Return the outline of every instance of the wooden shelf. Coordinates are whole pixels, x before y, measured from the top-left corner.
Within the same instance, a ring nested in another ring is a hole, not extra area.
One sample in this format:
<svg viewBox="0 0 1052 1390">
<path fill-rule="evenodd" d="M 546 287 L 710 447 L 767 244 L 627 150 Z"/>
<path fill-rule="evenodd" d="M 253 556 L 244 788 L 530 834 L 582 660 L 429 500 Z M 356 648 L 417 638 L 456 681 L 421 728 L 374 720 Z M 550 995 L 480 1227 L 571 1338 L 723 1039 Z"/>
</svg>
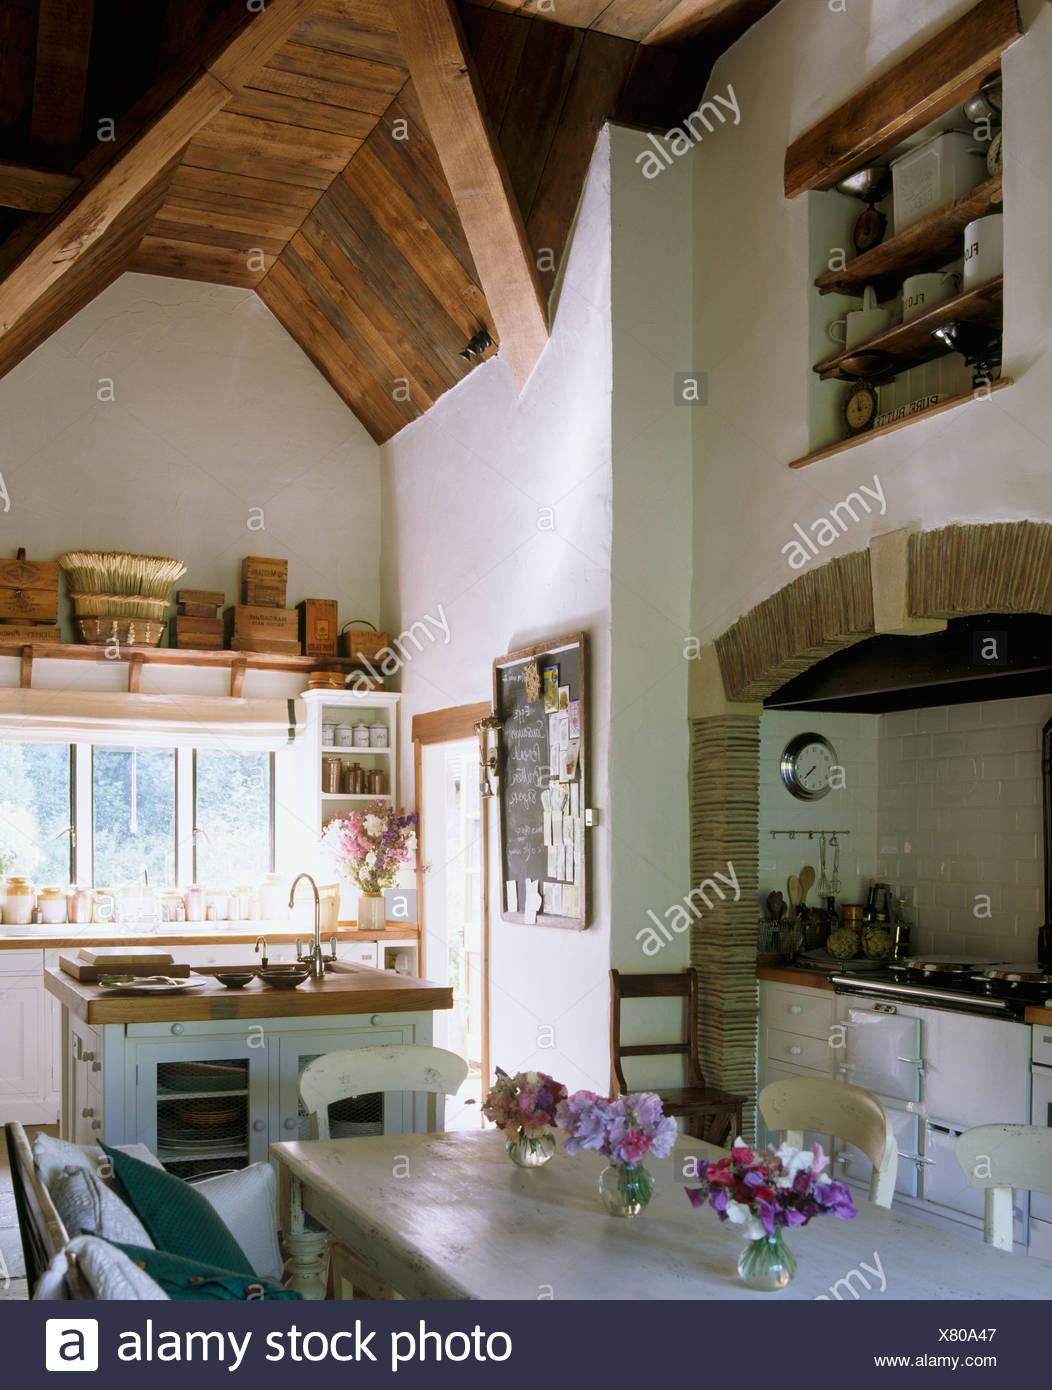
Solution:
<svg viewBox="0 0 1052 1390">
<path fill-rule="evenodd" d="M 321 800 L 326 801 L 362 801 L 391 800 L 391 794 L 385 793 L 351 794 L 339 793 L 321 793 Z"/>
<path fill-rule="evenodd" d="M 329 745 L 321 744 L 322 753 L 337 754 L 349 754 L 361 755 L 365 754 L 376 755 L 390 755 L 393 750 L 389 747 L 352 747 L 341 745 Z"/>
<path fill-rule="evenodd" d="M 931 418 L 953 408 L 978 400 L 973 393 L 969 392 L 940 402 L 912 414 L 814 451 L 791 461 L 787 466 L 792 469 L 798 469 L 858 446 L 874 438 L 889 434 L 920 419 Z M 988 388 L 991 392 L 1013 385 L 1013 377 L 1004 377 L 993 381 Z"/>
<path fill-rule="evenodd" d="M 896 374 L 918 364 L 946 354 L 951 351 L 930 336 L 935 328 L 956 321 L 997 324 L 1002 316 L 1003 277 L 1000 276 L 937 305 L 927 312 L 889 329 L 869 340 L 817 363 L 812 369 L 825 380 L 833 379 L 853 381 L 862 376 L 878 379 Z"/>
<path fill-rule="evenodd" d="M 893 236 L 847 263 L 842 269 L 826 272 L 814 281 L 822 294 L 837 293 L 861 295 L 866 285 L 874 284 L 879 298 L 887 298 L 889 278 L 936 269 L 962 253 L 961 236 L 968 223 L 987 214 L 1002 201 L 1002 177 L 999 173 L 952 202 L 932 212 L 899 234 Z"/>
<path fill-rule="evenodd" d="M 341 657 L 313 657 L 220 650 L 129 646 L 120 648 L 120 657 L 106 658 L 106 646 L 47 642 L 10 644 L 3 641 L 3 630 L 0 626 L 0 655 L 22 659 L 22 686 L 27 689 L 31 684 L 32 664 L 34 660 L 49 659 L 97 662 L 111 660 L 116 664 L 127 664 L 129 668 L 129 689 L 137 691 L 142 665 L 165 665 L 229 669 L 231 673 L 231 695 L 240 695 L 245 672 L 249 670 L 292 673 L 322 670 L 349 672 L 360 670 L 360 663 Z"/>
</svg>

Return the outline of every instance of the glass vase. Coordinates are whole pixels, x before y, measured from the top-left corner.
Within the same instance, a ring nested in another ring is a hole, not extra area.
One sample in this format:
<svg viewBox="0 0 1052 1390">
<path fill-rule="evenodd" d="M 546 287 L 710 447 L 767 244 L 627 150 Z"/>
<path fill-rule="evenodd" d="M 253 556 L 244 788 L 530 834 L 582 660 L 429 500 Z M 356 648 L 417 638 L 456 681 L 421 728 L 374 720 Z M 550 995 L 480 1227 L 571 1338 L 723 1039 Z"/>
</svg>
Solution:
<svg viewBox="0 0 1052 1390">
<path fill-rule="evenodd" d="M 383 893 L 371 893 L 361 892 L 358 899 L 357 930 L 376 931 L 385 929 L 386 916 L 385 911 L 385 899 Z"/>
<path fill-rule="evenodd" d="M 555 1136 L 550 1132 L 543 1132 L 537 1135 L 520 1135 L 506 1139 L 506 1149 L 513 1162 L 519 1167 L 532 1168 L 541 1166 L 549 1161 L 557 1150 Z"/>
<path fill-rule="evenodd" d="M 605 1206 L 612 1215 L 627 1218 L 635 1217 L 642 1212 L 651 1199 L 654 1189 L 653 1178 L 641 1163 L 629 1166 L 610 1166 L 603 1170 L 599 1179 L 599 1190 Z"/>
<path fill-rule="evenodd" d="M 797 1267 L 796 1261 L 784 1242 L 782 1228 L 776 1227 L 773 1235 L 764 1235 L 748 1242 L 740 1254 L 738 1261 L 738 1272 L 744 1283 L 751 1288 L 761 1291 L 773 1291 L 786 1287 L 795 1275 Z"/>
</svg>

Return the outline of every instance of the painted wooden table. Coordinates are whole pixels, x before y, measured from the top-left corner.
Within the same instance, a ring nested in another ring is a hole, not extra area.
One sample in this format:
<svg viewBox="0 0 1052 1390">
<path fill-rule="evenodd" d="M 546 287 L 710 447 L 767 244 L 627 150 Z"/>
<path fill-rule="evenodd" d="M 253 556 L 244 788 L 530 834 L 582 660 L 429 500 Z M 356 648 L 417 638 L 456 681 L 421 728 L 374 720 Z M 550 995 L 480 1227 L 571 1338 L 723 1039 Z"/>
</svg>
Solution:
<svg viewBox="0 0 1052 1390">
<path fill-rule="evenodd" d="M 848 1222 L 826 1214 L 785 1237 L 799 1264 L 796 1279 L 779 1294 L 760 1294 L 746 1288 L 735 1274 L 742 1241 L 710 1211 L 693 1210 L 683 1191 L 690 1158 L 715 1157 L 721 1152 L 696 1140 L 681 1138 L 671 1159 L 647 1161 L 658 1188 L 647 1210 L 632 1221 L 609 1216 L 600 1202 L 596 1182 L 605 1162 L 593 1153 L 568 1157 L 561 1148 L 545 1167 L 525 1171 L 512 1164 L 496 1131 L 272 1143 L 270 1154 L 288 1170 L 285 1229 L 297 1230 L 305 1212 L 321 1223 L 404 1297 L 426 1299 L 845 1299 L 1047 1299 L 1052 1297 L 1052 1263 L 993 1250 L 974 1236 L 960 1234 L 857 1199 L 858 1215 Z"/>
</svg>

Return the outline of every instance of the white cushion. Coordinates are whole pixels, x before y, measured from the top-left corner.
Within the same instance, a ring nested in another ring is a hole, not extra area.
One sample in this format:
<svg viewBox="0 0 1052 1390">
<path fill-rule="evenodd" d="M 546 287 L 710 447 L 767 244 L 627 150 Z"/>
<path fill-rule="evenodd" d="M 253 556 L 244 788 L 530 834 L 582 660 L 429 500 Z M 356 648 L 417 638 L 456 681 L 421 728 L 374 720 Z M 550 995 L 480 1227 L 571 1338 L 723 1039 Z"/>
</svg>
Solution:
<svg viewBox="0 0 1052 1390">
<path fill-rule="evenodd" d="M 34 1135 L 32 1147 L 36 1169 L 44 1185 L 50 1190 L 52 1180 L 71 1167 L 95 1171 L 105 1181 L 110 1177 L 110 1161 L 102 1150 L 96 1146 L 79 1146 L 53 1137 L 42 1132 L 38 1132 Z M 145 1144 L 137 1143 L 130 1145 L 115 1145 L 118 1150 L 157 1167 L 163 1166 Z"/>
<path fill-rule="evenodd" d="M 168 1296 L 159 1285 L 117 1248 L 94 1236 L 84 1235 L 71 1240 L 62 1252 L 56 1255 L 38 1282 L 32 1298 L 41 1301 L 53 1301 L 68 1298 L 68 1291 L 65 1282 L 68 1265 L 67 1252 L 76 1256 L 78 1267 L 95 1299 L 107 1301 L 122 1300 L 168 1301 Z"/>
<path fill-rule="evenodd" d="M 71 1166 L 53 1178 L 49 1185 L 49 1191 L 59 1216 L 70 1237 L 86 1234 L 97 1234 L 117 1243 L 154 1248 L 154 1244 L 147 1231 L 131 1208 L 106 1185 L 94 1169 Z"/>
<path fill-rule="evenodd" d="M 206 1198 L 237 1240 L 256 1275 L 280 1282 L 283 1272 L 283 1263 L 278 1246 L 276 1212 L 276 1177 L 270 1163 L 256 1163 L 245 1168 L 216 1176 L 193 1184 L 196 1190 Z"/>
</svg>

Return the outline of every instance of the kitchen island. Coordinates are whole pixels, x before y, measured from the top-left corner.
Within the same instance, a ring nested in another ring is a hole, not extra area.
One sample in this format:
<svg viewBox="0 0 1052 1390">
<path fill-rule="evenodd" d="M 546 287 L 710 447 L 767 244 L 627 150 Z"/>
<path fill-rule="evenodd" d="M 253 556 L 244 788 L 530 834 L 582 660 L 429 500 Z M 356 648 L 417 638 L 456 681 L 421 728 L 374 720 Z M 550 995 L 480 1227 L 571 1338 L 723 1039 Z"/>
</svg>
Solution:
<svg viewBox="0 0 1052 1390">
<path fill-rule="evenodd" d="M 75 1142 L 145 1143 L 179 1176 L 266 1160 L 270 1141 L 309 1136 L 309 1125 L 298 1099 L 297 1077 L 314 1056 L 350 1047 L 399 1043 L 431 1044 L 433 1010 L 452 1008 L 451 988 L 347 962 L 331 961 L 323 979 L 307 981 L 295 990 L 270 989 L 256 979 L 241 990 L 228 990 L 213 977 L 214 966 L 199 966 L 190 978 L 200 985 L 181 994 L 145 996 L 113 992 L 52 967 L 44 970 L 44 988 L 61 1008 L 61 1133 Z M 350 1103 L 342 1121 L 345 1133 L 401 1133 L 424 1129 L 439 1116 L 429 1115 L 428 1097 L 394 1092 Z"/>
</svg>

